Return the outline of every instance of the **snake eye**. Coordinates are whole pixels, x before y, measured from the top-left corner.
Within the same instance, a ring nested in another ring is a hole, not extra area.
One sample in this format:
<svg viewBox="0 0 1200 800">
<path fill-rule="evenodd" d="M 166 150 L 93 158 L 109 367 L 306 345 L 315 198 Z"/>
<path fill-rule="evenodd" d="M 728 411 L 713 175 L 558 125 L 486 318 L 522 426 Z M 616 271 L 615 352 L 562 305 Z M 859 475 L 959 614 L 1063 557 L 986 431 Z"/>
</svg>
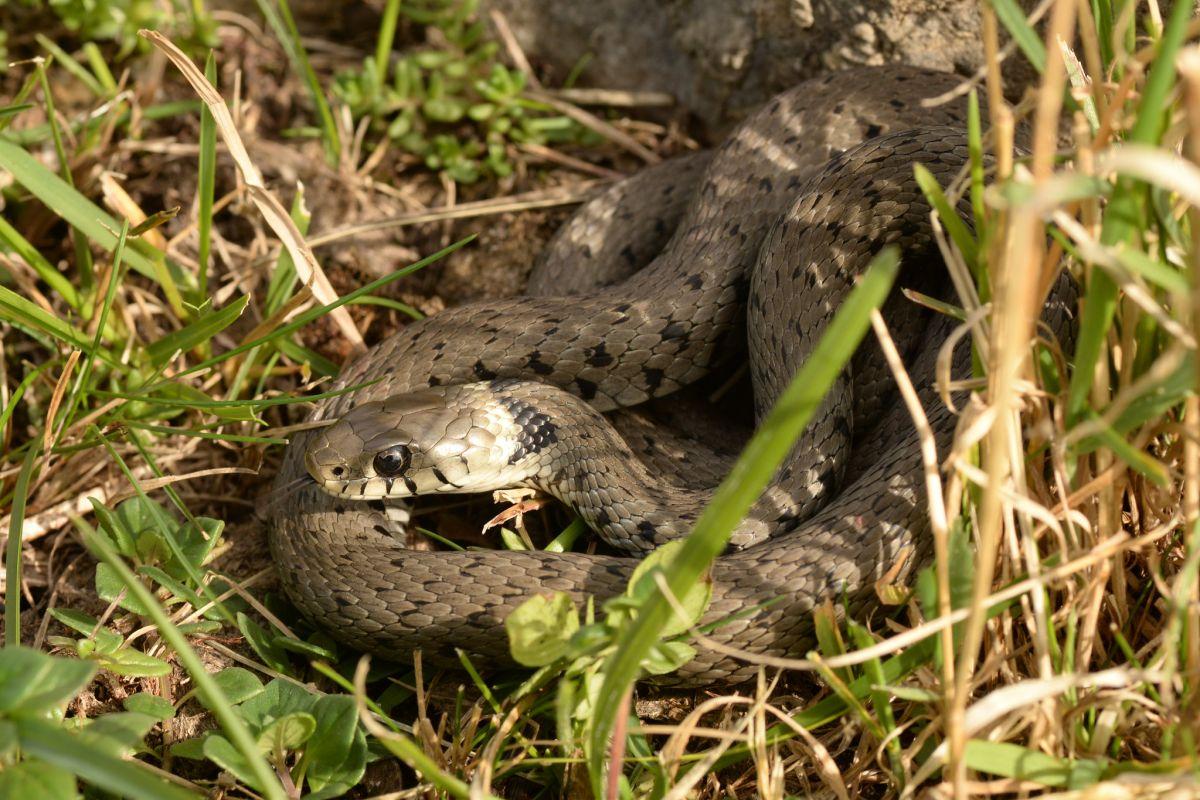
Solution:
<svg viewBox="0 0 1200 800">
<path fill-rule="evenodd" d="M 373 458 L 373 466 L 376 474 L 382 477 L 393 477 L 401 473 L 409 467 L 411 460 L 411 451 L 407 445 L 398 445 L 380 452 Z"/>
</svg>

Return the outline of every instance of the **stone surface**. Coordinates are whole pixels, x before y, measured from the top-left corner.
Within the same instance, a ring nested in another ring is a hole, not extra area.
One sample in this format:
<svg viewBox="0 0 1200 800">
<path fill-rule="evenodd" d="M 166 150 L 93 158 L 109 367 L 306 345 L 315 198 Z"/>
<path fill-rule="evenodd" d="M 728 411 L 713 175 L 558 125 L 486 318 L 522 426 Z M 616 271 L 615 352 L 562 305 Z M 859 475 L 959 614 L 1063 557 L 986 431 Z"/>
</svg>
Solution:
<svg viewBox="0 0 1200 800">
<path fill-rule="evenodd" d="M 715 136 L 747 112 L 781 90 L 819 72 L 862 64 L 904 63 L 967 74 L 980 64 L 982 52 L 977 0 L 588 0 L 584 2 L 548 2 L 544 0 L 487 0 L 503 13 L 526 54 L 562 79 L 582 58 L 591 55 L 584 72 L 585 83 L 605 88 L 668 91 Z"/>
</svg>

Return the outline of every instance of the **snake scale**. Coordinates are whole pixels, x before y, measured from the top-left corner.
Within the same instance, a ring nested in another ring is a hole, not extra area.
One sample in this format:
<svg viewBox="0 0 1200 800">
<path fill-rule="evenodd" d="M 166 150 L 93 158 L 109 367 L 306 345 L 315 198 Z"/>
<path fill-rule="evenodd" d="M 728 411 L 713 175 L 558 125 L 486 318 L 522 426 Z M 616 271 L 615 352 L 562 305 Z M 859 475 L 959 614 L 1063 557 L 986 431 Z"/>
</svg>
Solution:
<svg viewBox="0 0 1200 800">
<path fill-rule="evenodd" d="M 319 404 L 313 420 L 343 420 L 333 427 L 300 433 L 290 443 L 275 487 L 288 495 L 271 512 L 269 540 L 287 594 L 307 617 L 353 648 L 396 658 L 418 648 L 433 658 L 459 648 L 489 664 L 510 662 L 503 622 L 509 612 L 535 593 L 557 590 L 603 598 L 622 592 L 638 560 L 622 556 L 524 551 L 415 551 L 398 542 L 393 503 L 370 498 L 386 490 L 457 491 L 474 479 L 463 451 L 467 439 L 502 456 L 491 478 L 503 481 L 511 463 L 541 456 L 540 472 L 524 482 L 563 496 L 606 538 L 634 552 L 684 534 L 708 495 L 689 478 L 688 458 L 665 475 L 637 459 L 639 444 L 607 431 L 599 412 L 632 407 L 695 384 L 720 360 L 747 348 L 758 415 L 766 410 L 786 385 L 873 254 L 892 242 L 903 249 L 900 285 L 949 298 L 944 267 L 932 241 L 928 207 L 912 176 L 917 161 L 947 184 L 966 162 L 964 100 L 924 108 L 921 102 L 956 87 L 956 76 L 907 67 L 858 69 L 808 81 L 779 96 L 740 125 L 715 152 L 657 166 L 624 181 L 581 209 L 558 235 L 531 286 L 536 295 L 464 304 L 407 326 L 344 369 L 337 387 L 376 382 Z M 851 614 L 870 604 L 878 577 L 904 578 L 927 551 L 927 518 L 918 439 L 876 344 L 863 345 L 712 571 L 713 598 L 705 620 L 722 619 L 773 600 L 766 608 L 716 629 L 713 639 L 754 654 L 795 655 L 811 644 L 810 609 L 827 597 L 848 598 Z M 936 354 L 952 325 L 894 292 L 883 308 L 944 452 L 956 422 L 932 388 Z M 704 648 L 674 679 L 687 685 L 739 681 L 753 668 Z M 397 418 L 424 428 L 389 450 Z M 448 458 L 439 470 L 414 472 L 432 448 Z M 333 482 L 334 497 L 305 476 L 307 470 Z M 358 482 L 336 484 L 359 455 Z M 454 416 L 445 405 L 465 400 L 476 408 Z M 566 392 L 579 400 L 554 405 Z M 487 433 L 498 424 L 512 435 Z M 954 360 L 961 371 L 967 347 Z"/>
</svg>

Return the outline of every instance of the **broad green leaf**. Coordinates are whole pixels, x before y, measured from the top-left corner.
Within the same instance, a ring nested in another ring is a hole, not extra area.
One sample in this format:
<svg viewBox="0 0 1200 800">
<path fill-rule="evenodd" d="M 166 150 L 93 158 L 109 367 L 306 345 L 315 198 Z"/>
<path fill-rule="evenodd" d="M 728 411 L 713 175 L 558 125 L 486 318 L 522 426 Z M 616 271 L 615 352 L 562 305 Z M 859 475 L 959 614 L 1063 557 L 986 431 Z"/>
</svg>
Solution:
<svg viewBox="0 0 1200 800">
<path fill-rule="evenodd" d="M 308 786 L 311 791 L 330 790 L 340 786 L 342 793 L 359 782 L 365 770 L 367 753 L 365 738 L 358 728 L 358 713 L 354 699 L 346 695 L 327 695 L 314 702 L 312 713 L 316 721 L 316 732 L 308 742 L 305 751 L 309 764 L 307 775 Z"/>
<path fill-rule="evenodd" d="M 284 717 L 295 712 L 310 713 L 317 699 L 306 690 L 288 681 L 276 678 L 270 681 L 262 691 L 240 705 L 239 710 L 242 717 L 254 730 L 261 732 L 273 721 Z"/>
<path fill-rule="evenodd" d="M 324 659 L 332 661 L 336 660 L 336 653 L 331 649 L 309 642 L 280 635 L 275 638 L 275 642 L 280 648 L 318 659 Z"/>
<path fill-rule="evenodd" d="M 148 609 L 130 593 L 126 591 L 126 585 L 119 575 L 107 564 L 102 563 L 97 565 L 95 576 L 95 585 L 98 596 L 109 603 L 120 597 L 118 604 L 120 607 L 137 614 L 144 616 L 149 613 Z"/>
<path fill-rule="evenodd" d="M 87 684 L 95 672 L 94 664 L 75 659 L 59 658 L 21 646 L 0 648 L 0 714 L 32 714 L 44 712 L 71 698 Z"/>
<path fill-rule="evenodd" d="M 285 653 L 276 644 L 273 636 L 267 633 L 264 629 L 242 612 L 237 612 L 236 619 L 238 628 L 259 657 L 271 668 L 284 673 L 290 672 L 290 667 Z"/>
<path fill-rule="evenodd" d="M 153 716 L 137 712 L 115 712 L 101 715 L 90 721 L 85 728 L 88 734 L 98 737 L 97 741 L 102 741 L 106 752 L 118 757 L 127 757 L 141 747 L 145 736 L 158 720 Z"/>
<path fill-rule="evenodd" d="M 571 637 L 579 627 L 578 612 L 570 596 L 562 591 L 549 595 L 540 594 L 532 596 L 511 612 L 505 620 L 505 625 L 513 658 L 522 665 L 533 667 L 545 666 L 566 654 Z"/>
<path fill-rule="evenodd" d="M 668 621 L 660 630 L 660 637 L 667 638 L 678 635 L 688 630 L 699 621 L 712 597 L 712 582 L 708 576 L 702 576 L 682 596 L 676 598 L 687 617 L 682 617 L 677 613 L 672 613 Z M 640 597 L 657 592 L 657 586 L 652 576 L 653 571 L 667 571 L 683 546 L 683 540 L 676 540 L 657 548 L 638 564 L 631 577 L 626 593 L 629 597 Z"/>
<path fill-rule="evenodd" d="M 128 711 L 145 715 L 161 721 L 172 719 L 175 715 L 175 709 L 170 701 L 160 696 L 146 692 L 141 692 L 128 696 L 123 702 L 124 708 Z"/>
<path fill-rule="evenodd" d="M 260 791 L 262 789 L 244 757 L 224 736 L 214 734 L 205 738 L 202 743 L 202 749 L 204 757 L 216 764 L 224 770 L 232 774 L 239 780 L 249 786 Z"/>
<path fill-rule="evenodd" d="M 0 772 L 0 797 L 17 799 L 24 798 L 38 798 L 38 800 L 73 800 L 80 796 L 77 790 L 75 776 L 69 772 L 58 767 L 38 760 L 28 759 L 19 763 L 10 765 Z"/>
<path fill-rule="evenodd" d="M 677 641 L 662 641 L 655 644 L 642 663 L 642 667 L 651 675 L 661 675 L 674 672 L 694 658 L 696 654 L 695 648 L 685 642 Z"/>
<path fill-rule="evenodd" d="M 116 674 L 131 677 L 149 677 L 164 676 L 171 673 L 172 667 L 169 663 L 131 647 L 125 647 L 108 654 L 99 656 L 98 663 L 106 669 Z"/>
<path fill-rule="evenodd" d="M 60 726 L 39 719 L 21 718 L 17 722 L 21 746 L 24 753 L 55 765 L 78 776 L 94 786 L 122 796 L 160 800 L 199 800 L 199 795 L 169 783 L 152 772 L 136 760 L 130 761 L 106 753 L 103 739 L 88 732 L 70 733 Z"/>
<path fill-rule="evenodd" d="M 282 753 L 299 749 L 312 735 L 316 728 L 316 720 L 311 714 L 304 712 L 292 712 L 271 721 L 258 735 L 258 745 L 263 754 Z"/>
<path fill-rule="evenodd" d="M 94 638 L 97 650 L 101 652 L 111 652 L 119 647 L 125 641 L 120 634 L 103 626 L 97 627 L 98 621 L 89 615 L 72 609 L 54 608 L 50 613 L 55 619 L 85 636 Z"/>
<path fill-rule="evenodd" d="M 212 679 L 219 689 L 225 696 L 230 704 L 236 705 L 242 703 L 259 694 L 264 690 L 263 685 L 256 675 L 249 670 L 239 667 L 230 667 L 212 675 Z"/>
<path fill-rule="evenodd" d="M 17 730 L 15 725 L 12 721 L 4 719 L 0 719 L 0 762 L 7 763 L 9 759 L 14 753 L 18 745 Z"/>
</svg>

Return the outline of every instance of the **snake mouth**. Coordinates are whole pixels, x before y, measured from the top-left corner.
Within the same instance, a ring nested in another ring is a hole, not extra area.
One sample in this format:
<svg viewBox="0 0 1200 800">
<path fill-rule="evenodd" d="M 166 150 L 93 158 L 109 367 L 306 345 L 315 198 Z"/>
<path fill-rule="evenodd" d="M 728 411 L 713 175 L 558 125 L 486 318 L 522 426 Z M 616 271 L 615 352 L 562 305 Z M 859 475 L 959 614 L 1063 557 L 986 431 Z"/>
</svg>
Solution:
<svg viewBox="0 0 1200 800">
<path fill-rule="evenodd" d="M 363 500 L 384 499 L 396 497 L 408 497 L 415 493 L 415 485 L 411 486 L 409 493 L 393 491 L 396 483 L 404 485 L 409 482 L 393 478 L 370 477 L 355 479 L 313 479 L 317 486 L 326 493 L 338 498 L 354 500 Z"/>
</svg>

